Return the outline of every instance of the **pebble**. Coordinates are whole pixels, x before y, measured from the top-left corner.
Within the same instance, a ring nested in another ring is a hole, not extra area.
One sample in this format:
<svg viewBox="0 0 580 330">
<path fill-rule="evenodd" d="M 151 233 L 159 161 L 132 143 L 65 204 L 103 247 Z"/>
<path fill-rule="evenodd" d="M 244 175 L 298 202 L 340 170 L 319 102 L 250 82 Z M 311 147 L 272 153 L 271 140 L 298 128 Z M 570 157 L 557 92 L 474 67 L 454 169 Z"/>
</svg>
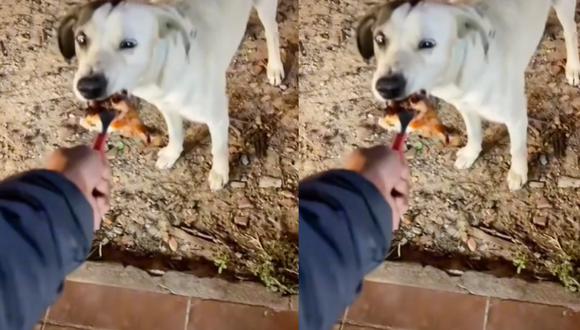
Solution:
<svg viewBox="0 0 580 330">
<path fill-rule="evenodd" d="M 148 273 L 153 276 L 163 276 L 165 273 L 165 271 L 156 269 L 151 269 L 147 270 Z"/>
<path fill-rule="evenodd" d="M 422 233 L 422 229 L 417 227 L 413 227 L 412 230 L 412 232 L 416 234 L 417 235 L 421 235 Z"/>
<path fill-rule="evenodd" d="M 247 166 L 251 163 L 250 162 L 249 159 L 247 155 L 242 155 L 240 158 L 240 160 L 242 164 L 242 165 Z"/>
<path fill-rule="evenodd" d="M 475 252 L 477 248 L 477 244 L 475 240 L 474 239 L 470 237 L 467 241 L 467 245 L 470 251 Z"/>
<path fill-rule="evenodd" d="M 248 198 L 244 197 L 243 197 L 239 200 L 238 204 L 238 208 L 241 209 L 246 209 L 253 208 L 254 206 Z"/>
<path fill-rule="evenodd" d="M 249 218 L 247 217 L 235 217 L 234 219 L 234 223 L 237 225 L 244 227 L 247 227 L 249 223 Z"/>
<path fill-rule="evenodd" d="M 529 186 L 534 189 L 540 189 L 545 187 L 545 183 L 540 181 L 530 181 Z"/>
<path fill-rule="evenodd" d="M 168 245 L 172 252 L 173 250 L 173 252 L 177 251 L 178 247 L 178 244 L 175 238 L 171 237 L 168 241 Z"/>
<path fill-rule="evenodd" d="M 446 228 L 446 232 L 452 237 L 453 237 L 457 236 L 458 232 L 458 231 L 455 227 L 451 226 L 449 226 Z"/>
<path fill-rule="evenodd" d="M 120 235 L 124 232 L 123 228 L 115 227 L 114 226 L 113 231 L 114 233 L 118 235 Z"/>
<path fill-rule="evenodd" d="M 230 186 L 234 189 L 239 189 L 247 187 L 245 182 L 237 181 L 232 181 L 230 184 Z"/>
<path fill-rule="evenodd" d="M 538 216 L 533 218 L 533 223 L 538 226 L 544 227 L 548 224 L 547 223 L 548 220 L 546 216 Z"/>
<path fill-rule="evenodd" d="M 563 176 L 558 178 L 558 187 L 561 188 L 579 188 L 580 186 L 580 179 L 566 176 Z"/>
<path fill-rule="evenodd" d="M 546 166 L 548 164 L 548 160 L 546 156 L 545 155 L 541 155 L 539 159 L 542 166 Z"/>
<path fill-rule="evenodd" d="M 455 269 L 449 269 L 446 271 L 449 275 L 454 276 L 462 276 L 464 273 L 464 271 Z"/>
<path fill-rule="evenodd" d="M 278 188 L 282 187 L 282 181 L 281 179 L 267 176 L 264 176 L 259 179 L 259 187 L 262 188 Z"/>
<path fill-rule="evenodd" d="M 552 204 L 546 198 L 542 196 L 542 198 L 541 196 L 537 202 L 537 208 L 540 209 L 547 209 L 552 208 Z"/>
</svg>

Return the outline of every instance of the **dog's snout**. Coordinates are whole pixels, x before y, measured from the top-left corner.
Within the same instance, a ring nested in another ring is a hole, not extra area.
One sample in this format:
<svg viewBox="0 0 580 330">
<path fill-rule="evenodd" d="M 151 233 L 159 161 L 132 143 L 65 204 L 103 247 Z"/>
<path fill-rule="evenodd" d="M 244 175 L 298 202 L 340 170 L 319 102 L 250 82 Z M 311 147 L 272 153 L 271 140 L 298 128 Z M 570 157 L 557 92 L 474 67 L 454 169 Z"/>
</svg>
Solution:
<svg viewBox="0 0 580 330">
<path fill-rule="evenodd" d="M 81 78 L 77 84 L 77 88 L 79 92 L 84 98 L 88 100 L 92 100 L 100 98 L 104 96 L 106 92 L 107 86 L 107 81 L 106 76 L 99 74 Z"/>
<path fill-rule="evenodd" d="M 398 98 L 404 96 L 406 84 L 406 78 L 401 74 L 393 74 L 381 78 L 377 81 L 375 87 L 379 94 L 385 99 L 389 100 Z"/>
</svg>

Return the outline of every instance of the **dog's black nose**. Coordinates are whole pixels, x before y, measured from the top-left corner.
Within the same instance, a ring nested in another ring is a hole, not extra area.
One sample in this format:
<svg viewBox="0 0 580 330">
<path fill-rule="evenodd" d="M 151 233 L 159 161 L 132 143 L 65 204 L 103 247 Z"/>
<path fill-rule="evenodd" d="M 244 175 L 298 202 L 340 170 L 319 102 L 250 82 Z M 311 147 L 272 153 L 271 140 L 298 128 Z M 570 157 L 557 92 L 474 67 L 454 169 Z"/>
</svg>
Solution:
<svg viewBox="0 0 580 330">
<path fill-rule="evenodd" d="M 104 75 L 91 75 L 80 79 L 77 84 L 77 88 L 79 92 L 84 98 L 88 100 L 92 100 L 97 99 L 103 97 L 106 92 L 107 86 L 107 80 Z"/>
<path fill-rule="evenodd" d="M 406 84 L 406 78 L 401 74 L 393 74 L 380 78 L 376 83 L 375 87 L 378 92 L 384 99 L 389 100 L 398 98 L 404 96 Z"/>
</svg>

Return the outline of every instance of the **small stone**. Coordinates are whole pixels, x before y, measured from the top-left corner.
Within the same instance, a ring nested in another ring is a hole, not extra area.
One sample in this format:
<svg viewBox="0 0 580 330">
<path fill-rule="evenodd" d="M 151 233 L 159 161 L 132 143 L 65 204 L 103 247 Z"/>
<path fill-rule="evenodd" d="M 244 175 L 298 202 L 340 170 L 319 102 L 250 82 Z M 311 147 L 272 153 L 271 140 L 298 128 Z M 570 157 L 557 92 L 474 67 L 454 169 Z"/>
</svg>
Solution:
<svg viewBox="0 0 580 330">
<path fill-rule="evenodd" d="M 244 209 L 253 208 L 254 206 L 248 198 L 244 197 L 243 197 L 239 200 L 238 204 L 238 208 L 240 209 Z"/>
<path fill-rule="evenodd" d="M 259 179 L 259 187 L 262 188 L 278 188 L 282 187 L 282 181 L 281 179 L 267 176 L 264 176 Z"/>
<path fill-rule="evenodd" d="M 289 87 L 285 84 L 281 84 L 280 86 L 279 84 L 279 88 L 283 91 L 287 90 L 288 88 Z"/>
<path fill-rule="evenodd" d="M 147 270 L 148 273 L 153 276 L 163 276 L 165 273 L 165 271 L 156 269 L 151 269 Z"/>
<path fill-rule="evenodd" d="M 230 186 L 234 189 L 241 189 L 246 187 L 246 183 L 245 182 L 237 181 L 232 181 L 230 184 Z"/>
<path fill-rule="evenodd" d="M 248 166 L 250 163 L 249 159 L 247 155 L 243 155 L 240 157 L 240 161 L 243 166 Z"/>
<path fill-rule="evenodd" d="M 546 198 L 542 196 L 543 197 L 540 197 L 537 203 L 537 208 L 540 209 L 547 209 L 552 208 L 552 204 Z"/>
<path fill-rule="evenodd" d="M 547 224 L 547 222 L 548 220 L 546 216 L 536 216 L 538 217 L 534 217 L 533 222 L 536 225 L 541 227 L 545 227 Z"/>
<path fill-rule="evenodd" d="M 455 269 L 450 269 L 446 270 L 447 273 L 452 276 L 462 276 L 464 273 L 464 271 Z"/>
<path fill-rule="evenodd" d="M 571 103 L 572 107 L 577 110 L 580 110 L 580 97 L 577 97 L 573 99 Z"/>
<path fill-rule="evenodd" d="M 249 218 L 247 217 L 237 217 L 233 219 L 235 224 L 243 227 L 247 227 L 249 223 Z"/>
<path fill-rule="evenodd" d="M 558 178 L 558 187 L 561 188 L 579 188 L 580 186 L 580 179 L 566 176 L 563 176 Z"/>
<path fill-rule="evenodd" d="M 454 237 L 458 234 L 458 230 L 455 227 L 451 226 L 449 226 L 446 228 L 446 232 L 452 237 Z"/>
<path fill-rule="evenodd" d="M 529 184 L 530 188 L 535 189 L 540 189 L 545 187 L 545 183 L 540 181 L 530 181 Z"/>
<path fill-rule="evenodd" d="M 171 251 L 176 252 L 178 248 L 178 244 L 175 238 L 171 237 L 168 241 L 168 245 Z"/>
<path fill-rule="evenodd" d="M 477 248 L 477 244 L 475 240 L 471 237 L 467 240 L 467 245 L 469 249 L 471 252 L 475 252 Z"/>
<path fill-rule="evenodd" d="M 540 162 L 542 166 L 546 166 L 548 163 L 547 157 L 545 155 L 541 155 L 539 159 Z"/>
<path fill-rule="evenodd" d="M 413 230 L 411 231 L 417 235 L 421 235 L 422 233 L 422 229 L 417 227 L 414 227 L 410 230 Z"/>
</svg>

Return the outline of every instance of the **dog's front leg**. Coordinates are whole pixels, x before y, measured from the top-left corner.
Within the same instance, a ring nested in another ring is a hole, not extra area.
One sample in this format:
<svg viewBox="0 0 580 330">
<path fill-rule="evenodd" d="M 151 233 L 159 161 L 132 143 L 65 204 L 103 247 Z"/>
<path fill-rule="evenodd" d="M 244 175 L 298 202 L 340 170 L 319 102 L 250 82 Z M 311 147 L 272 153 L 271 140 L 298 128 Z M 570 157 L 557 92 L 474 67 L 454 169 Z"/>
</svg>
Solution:
<svg viewBox="0 0 580 330">
<path fill-rule="evenodd" d="M 462 115 L 465 123 L 467 134 L 467 144 L 457 152 L 457 158 L 454 166 L 458 169 L 469 169 L 478 157 L 481 151 L 481 147 L 483 138 L 481 117 L 476 113 L 470 110 L 458 109 Z"/>
<path fill-rule="evenodd" d="M 285 76 L 284 67 L 281 60 L 278 25 L 276 18 L 278 0 L 255 0 L 255 7 L 261 22 L 264 27 L 268 53 L 268 59 L 267 74 L 270 84 L 276 86 L 280 85 Z"/>
<path fill-rule="evenodd" d="M 521 91 L 513 105 L 515 111 L 506 123 L 510 138 L 511 166 L 507 178 L 508 186 L 511 191 L 520 190 L 527 181 L 528 168 L 527 159 L 528 154 L 527 149 L 527 128 L 528 124 L 527 113 L 527 104 L 525 92 Z"/>
<path fill-rule="evenodd" d="M 229 135 L 229 121 L 227 103 L 227 97 L 224 96 L 222 100 L 214 105 L 216 107 L 211 110 L 213 114 L 217 114 L 209 121 L 207 123 L 211 138 L 212 166 L 208 180 L 211 190 L 216 191 L 221 189 L 229 182 L 229 149 L 228 145 Z"/>
<path fill-rule="evenodd" d="M 566 69 L 566 76 L 568 83 L 574 86 L 580 85 L 580 58 L 578 52 L 578 38 L 577 27 L 575 19 L 576 7 L 576 0 L 558 0 L 554 2 L 554 8 L 563 28 L 567 56 Z"/>
<path fill-rule="evenodd" d="M 169 139 L 168 145 L 160 150 L 158 154 L 158 158 L 156 164 L 157 168 L 162 169 L 167 169 L 171 168 L 180 156 L 183 150 L 184 133 L 183 126 L 183 120 L 180 114 L 167 109 L 159 108 L 163 115 L 166 122 Z"/>
</svg>

